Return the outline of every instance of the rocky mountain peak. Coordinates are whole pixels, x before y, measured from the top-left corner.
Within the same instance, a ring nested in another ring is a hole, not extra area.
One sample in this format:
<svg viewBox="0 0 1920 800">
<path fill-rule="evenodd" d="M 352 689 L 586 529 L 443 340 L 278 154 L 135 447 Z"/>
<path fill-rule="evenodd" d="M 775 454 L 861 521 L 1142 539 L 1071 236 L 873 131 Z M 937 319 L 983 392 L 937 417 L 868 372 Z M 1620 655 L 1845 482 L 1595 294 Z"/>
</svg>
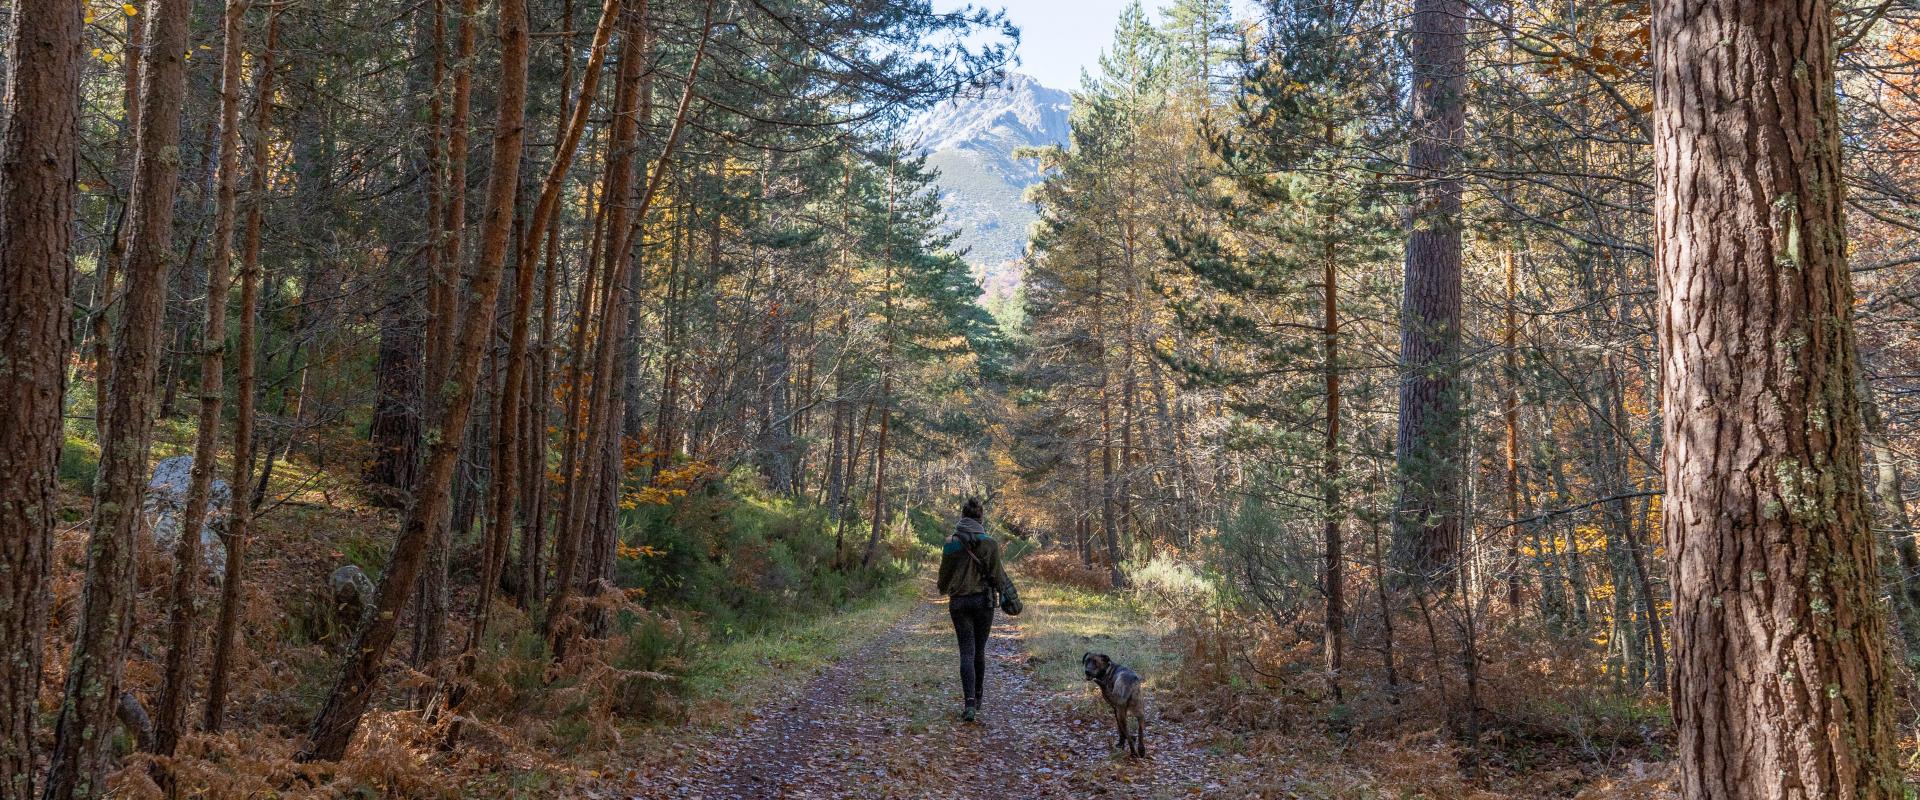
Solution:
<svg viewBox="0 0 1920 800">
<path fill-rule="evenodd" d="M 906 141 L 916 143 L 940 173 L 941 196 L 951 227 L 960 233 L 955 246 L 967 251 L 967 259 L 977 270 L 990 296 L 1005 295 L 1020 279 L 1019 262 L 1024 253 L 1028 231 L 1037 214 L 1024 198 L 1025 189 L 1041 179 L 1041 172 L 1032 161 L 1012 157 L 1018 148 L 1068 144 L 1071 95 L 1042 85 L 1030 76 L 1011 72 L 1001 84 L 941 103 L 910 122 L 903 133 Z"/>
<path fill-rule="evenodd" d="M 1068 115 L 1071 99 L 1069 93 L 1043 86 L 1033 77 L 1011 72 L 1001 84 L 942 102 L 908 124 L 905 138 L 930 153 L 961 146 L 974 148 L 1003 141 L 1018 141 L 1023 145 L 1066 144 L 1068 132 Z"/>
</svg>

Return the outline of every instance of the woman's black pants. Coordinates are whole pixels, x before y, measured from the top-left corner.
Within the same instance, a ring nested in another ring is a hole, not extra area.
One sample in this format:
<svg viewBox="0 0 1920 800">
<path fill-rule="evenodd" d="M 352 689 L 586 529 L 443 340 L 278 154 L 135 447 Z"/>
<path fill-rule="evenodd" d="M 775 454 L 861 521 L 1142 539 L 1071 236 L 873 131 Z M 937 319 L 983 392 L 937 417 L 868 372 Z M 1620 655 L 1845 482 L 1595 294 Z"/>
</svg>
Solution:
<svg viewBox="0 0 1920 800">
<path fill-rule="evenodd" d="M 960 658 L 960 673 L 966 707 L 978 708 L 981 702 L 986 656 L 986 648 L 994 615 L 989 593 L 982 592 L 977 594 L 952 596 L 949 602 L 949 609 L 958 642 Z"/>
</svg>

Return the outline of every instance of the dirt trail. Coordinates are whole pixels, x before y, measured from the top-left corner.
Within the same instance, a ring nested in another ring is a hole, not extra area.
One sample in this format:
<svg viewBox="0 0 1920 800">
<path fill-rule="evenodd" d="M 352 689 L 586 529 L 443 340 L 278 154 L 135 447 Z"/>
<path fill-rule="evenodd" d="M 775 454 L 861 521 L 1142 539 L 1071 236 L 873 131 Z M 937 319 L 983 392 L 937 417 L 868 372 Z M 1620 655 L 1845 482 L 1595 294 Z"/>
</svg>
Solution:
<svg viewBox="0 0 1920 800">
<path fill-rule="evenodd" d="M 921 601 L 884 632 L 817 675 L 797 677 L 807 684 L 739 729 L 715 739 L 669 773 L 650 776 L 635 797 L 752 800 L 763 798 L 938 798 L 1196 797 L 1214 795 L 1213 758 L 1197 733 L 1150 715 L 1147 736 L 1151 756 L 1144 761 L 1115 756 L 1112 724 L 1090 692 L 1065 689 L 1077 675 L 1078 664 L 1036 664 L 1023 646 L 1020 621 L 996 617 L 987 679 L 984 722 L 971 725 L 958 720 L 957 656 L 943 601 Z"/>
</svg>

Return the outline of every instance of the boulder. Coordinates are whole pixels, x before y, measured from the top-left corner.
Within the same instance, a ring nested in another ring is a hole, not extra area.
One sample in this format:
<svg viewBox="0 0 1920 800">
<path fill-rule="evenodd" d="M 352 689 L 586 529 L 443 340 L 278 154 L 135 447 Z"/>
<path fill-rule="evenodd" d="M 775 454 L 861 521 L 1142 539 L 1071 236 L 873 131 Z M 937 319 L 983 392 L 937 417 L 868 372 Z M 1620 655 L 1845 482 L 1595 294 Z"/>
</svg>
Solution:
<svg viewBox="0 0 1920 800">
<path fill-rule="evenodd" d="M 374 609 L 375 589 L 371 581 L 359 566 L 348 564 L 335 569 L 328 577 L 330 622 L 335 629 L 351 631 L 363 624 Z"/>
<path fill-rule="evenodd" d="M 148 484 L 145 500 L 145 510 L 151 542 L 158 552 L 170 554 L 177 543 L 190 489 L 193 464 L 193 456 L 176 456 L 159 461 Z M 206 520 L 199 533 L 203 563 L 209 574 L 216 580 L 223 580 L 226 561 L 225 535 L 233 493 L 227 483 L 216 478 L 211 485 Z"/>
</svg>

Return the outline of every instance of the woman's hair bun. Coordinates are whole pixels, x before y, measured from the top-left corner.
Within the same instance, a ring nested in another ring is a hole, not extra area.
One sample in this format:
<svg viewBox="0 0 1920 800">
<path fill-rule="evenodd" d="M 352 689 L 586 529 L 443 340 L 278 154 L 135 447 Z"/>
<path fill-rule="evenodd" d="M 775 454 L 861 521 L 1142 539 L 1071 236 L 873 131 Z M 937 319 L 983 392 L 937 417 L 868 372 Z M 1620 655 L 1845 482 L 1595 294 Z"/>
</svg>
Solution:
<svg viewBox="0 0 1920 800">
<path fill-rule="evenodd" d="M 984 510 L 984 505 L 980 499 L 976 497 L 970 497 L 965 500 L 962 509 L 962 513 L 965 517 L 978 520 L 983 518 Z"/>
</svg>

